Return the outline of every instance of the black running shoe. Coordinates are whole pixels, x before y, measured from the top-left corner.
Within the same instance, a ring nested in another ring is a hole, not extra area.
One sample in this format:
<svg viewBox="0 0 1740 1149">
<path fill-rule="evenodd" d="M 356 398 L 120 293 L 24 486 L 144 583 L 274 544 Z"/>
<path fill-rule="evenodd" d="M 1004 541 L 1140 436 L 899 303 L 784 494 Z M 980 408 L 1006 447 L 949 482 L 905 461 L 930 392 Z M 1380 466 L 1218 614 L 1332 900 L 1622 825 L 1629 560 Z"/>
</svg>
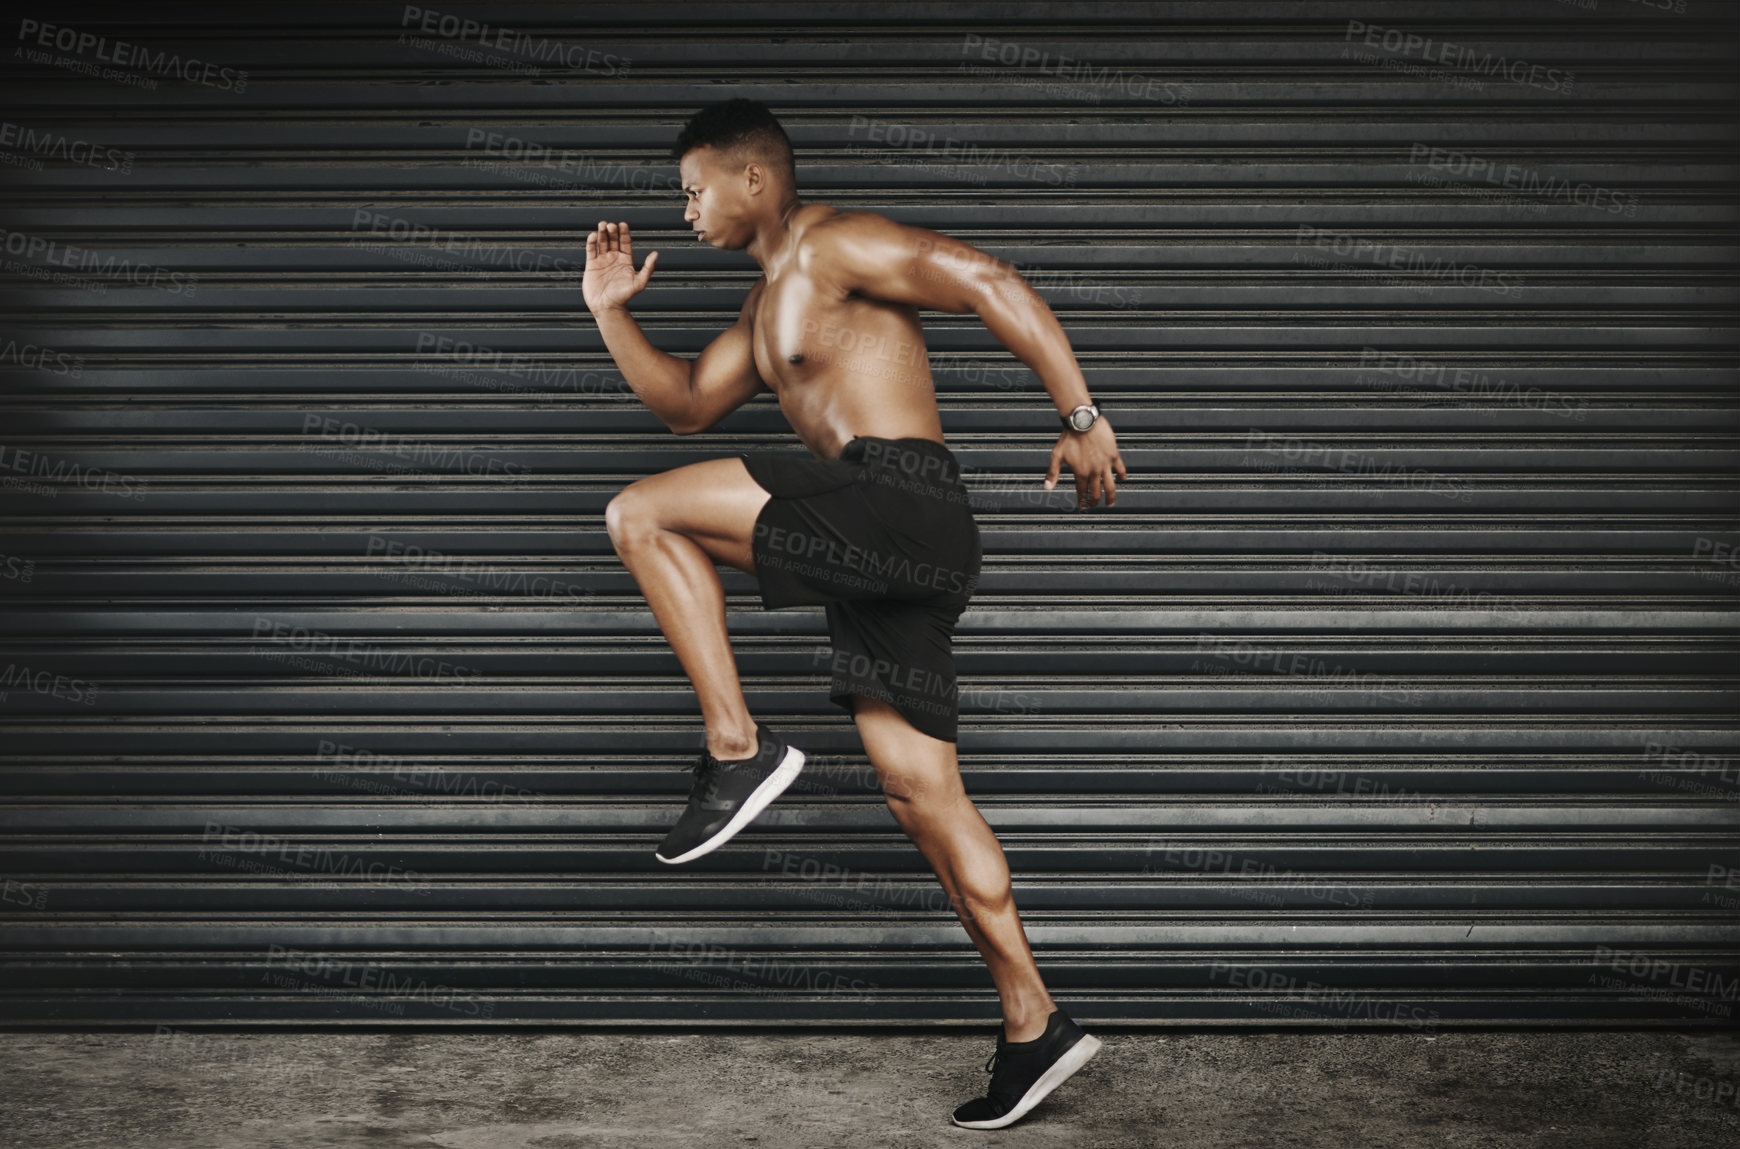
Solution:
<svg viewBox="0 0 1740 1149">
<path fill-rule="evenodd" d="M 786 789 L 801 770 L 806 756 L 757 723 L 758 753 L 744 760 L 720 761 L 703 749 L 693 769 L 696 774 L 686 809 L 654 855 L 661 861 L 674 864 L 691 861 L 722 845 L 756 818 L 760 812 Z"/>
<path fill-rule="evenodd" d="M 1050 1014 L 1045 1032 L 1038 1038 L 1018 1043 L 1009 1042 L 999 1033 L 997 1049 L 984 1068 L 993 1074 L 987 1096 L 973 1099 L 954 1110 L 954 1124 L 972 1129 L 997 1129 L 1013 1124 L 1090 1060 L 1100 1050 L 1101 1040 L 1087 1034 L 1059 1008 Z"/>
</svg>

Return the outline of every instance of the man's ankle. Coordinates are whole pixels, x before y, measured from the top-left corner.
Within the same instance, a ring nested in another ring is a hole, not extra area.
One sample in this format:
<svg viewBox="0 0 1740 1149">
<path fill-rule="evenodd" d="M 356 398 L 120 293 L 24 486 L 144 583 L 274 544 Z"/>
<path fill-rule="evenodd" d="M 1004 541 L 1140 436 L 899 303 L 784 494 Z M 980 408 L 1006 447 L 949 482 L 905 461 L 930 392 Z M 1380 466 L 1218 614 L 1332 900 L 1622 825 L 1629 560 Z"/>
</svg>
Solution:
<svg viewBox="0 0 1740 1149">
<path fill-rule="evenodd" d="M 1030 1041 L 1043 1034 L 1052 1012 L 1058 1008 L 1054 1003 L 1042 1006 L 1030 1006 L 1024 1009 L 1006 1012 L 1003 1028 L 1005 1040 L 1017 1042 Z M 1012 1031 L 1019 1036 L 1011 1036 Z"/>
<path fill-rule="evenodd" d="M 709 731 L 706 737 L 707 750 L 713 757 L 722 761 L 740 760 L 754 756 L 758 748 L 758 736 L 755 728 L 752 724 L 746 732 L 740 731 L 714 733 Z"/>
</svg>

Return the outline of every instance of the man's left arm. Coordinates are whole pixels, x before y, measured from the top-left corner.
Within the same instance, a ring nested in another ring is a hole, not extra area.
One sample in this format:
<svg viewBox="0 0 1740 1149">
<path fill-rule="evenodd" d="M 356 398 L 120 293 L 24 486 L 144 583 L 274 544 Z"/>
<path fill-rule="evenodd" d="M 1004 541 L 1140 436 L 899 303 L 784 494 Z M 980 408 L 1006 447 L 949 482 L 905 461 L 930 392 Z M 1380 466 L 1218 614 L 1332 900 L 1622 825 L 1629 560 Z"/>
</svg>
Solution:
<svg viewBox="0 0 1740 1149">
<path fill-rule="evenodd" d="M 820 275 L 864 296 L 955 314 L 976 313 L 990 332 L 1039 377 L 1062 416 L 1093 400 L 1063 329 L 1047 304 L 1021 276 L 1015 266 L 970 245 L 931 230 L 903 225 L 872 212 L 845 212 L 813 230 Z M 1078 507 L 1094 507 L 1104 493 L 1107 506 L 1115 504 L 1117 480 L 1128 478 L 1112 429 L 1103 415 L 1086 433 L 1064 429 L 1053 449 L 1044 488 L 1053 489 L 1065 463 L 1075 478 Z"/>
</svg>

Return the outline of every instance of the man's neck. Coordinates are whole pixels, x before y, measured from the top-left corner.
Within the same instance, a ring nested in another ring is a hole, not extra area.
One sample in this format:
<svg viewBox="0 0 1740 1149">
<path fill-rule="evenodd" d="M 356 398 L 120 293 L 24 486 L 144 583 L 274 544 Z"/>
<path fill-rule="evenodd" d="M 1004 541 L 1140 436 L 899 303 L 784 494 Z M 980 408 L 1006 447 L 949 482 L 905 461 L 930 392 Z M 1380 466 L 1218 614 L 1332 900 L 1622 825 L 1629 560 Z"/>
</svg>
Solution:
<svg viewBox="0 0 1740 1149">
<path fill-rule="evenodd" d="M 794 193 L 781 208 L 777 219 L 759 229 L 746 248 L 747 252 L 767 273 L 770 261 L 782 261 L 790 234 L 790 220 L 803 205 L 803 201 Z"/>
</svg>

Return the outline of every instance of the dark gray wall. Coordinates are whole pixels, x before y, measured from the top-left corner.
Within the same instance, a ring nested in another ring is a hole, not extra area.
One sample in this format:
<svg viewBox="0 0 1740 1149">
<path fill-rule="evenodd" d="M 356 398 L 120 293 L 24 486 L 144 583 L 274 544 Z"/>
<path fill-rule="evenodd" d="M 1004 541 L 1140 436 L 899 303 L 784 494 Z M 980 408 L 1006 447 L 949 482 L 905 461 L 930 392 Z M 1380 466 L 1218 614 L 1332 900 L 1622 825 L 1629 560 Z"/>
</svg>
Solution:
<svg viewBox="0 0 1740 1149">
<path fill-rule="evenodd" d="M 599 218 L 627 219 L 661 266 L 636 310 L 657 346 L 692 355 L 729 323 L 755 273 L 749 258 L 693 245 L 666 150 L 686 115 L 731 93 L 768 100 L 794 137 L 806 196 L 950 233 L 1020 265 L 1057 310 L 1132 471 L 1114 510 L 1078 513 L 1039 483 L 1058 424 L 1039 384 L 972 316 L 926 317 L 947 436 L 984 499 L 985 577 L 960 629 L 963 773 L 1015 869 L 1017 899 L 1053 993 L 1085 1021 L 1394 1025 L 1731 1021 L 1740 969 L 1740 777 L 1736 770 L 1736 36 L 1726 3 L 1532 3 L 300 5 L 39 6 L 4 59 L 0 615 L 6 639 L 0 1008 L 9 1022 L 983 1022 L 998 1015 L 989 978 L 920 856 L 892 823 L 846 717 L 827 701 L 821 611 L 760 612 L 749 576 L 724 572 L 751 707 L 812 752 L 812 771 L 754 829 L 692 867 L 664 868 L 651 853 L 680 807 L 701 735 L 691 692 L 602 529 L 605 501 L 634 477 L 756 446 L 797 446 L 769 395 L 701 437 L 674 438 L 623 387 L 579 296 L 584 234 Z M 492 28 L 443 33 L 441 14 L 481 16 Z"/>
</svg>

